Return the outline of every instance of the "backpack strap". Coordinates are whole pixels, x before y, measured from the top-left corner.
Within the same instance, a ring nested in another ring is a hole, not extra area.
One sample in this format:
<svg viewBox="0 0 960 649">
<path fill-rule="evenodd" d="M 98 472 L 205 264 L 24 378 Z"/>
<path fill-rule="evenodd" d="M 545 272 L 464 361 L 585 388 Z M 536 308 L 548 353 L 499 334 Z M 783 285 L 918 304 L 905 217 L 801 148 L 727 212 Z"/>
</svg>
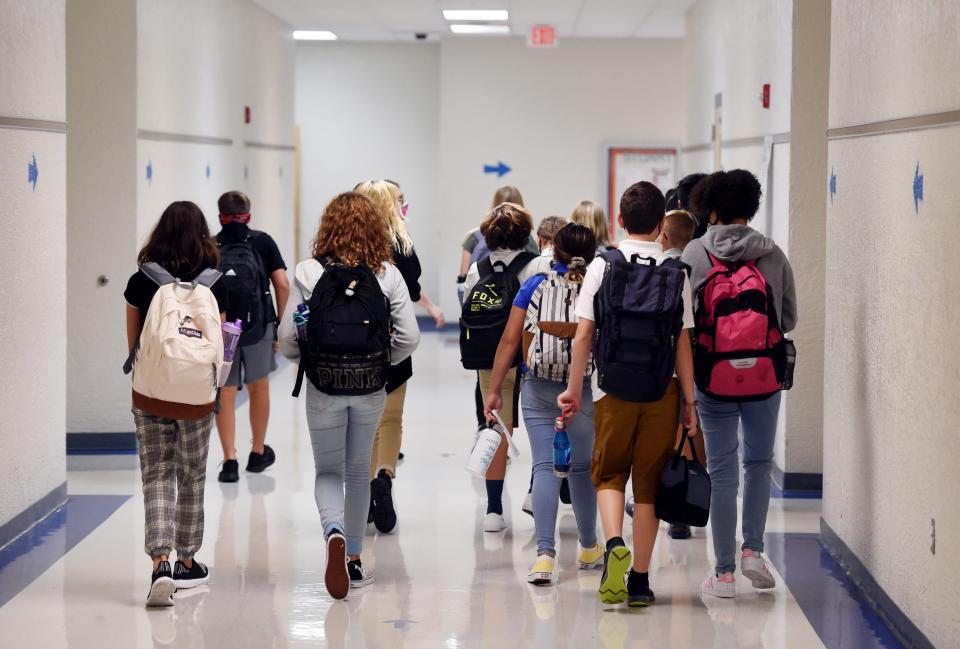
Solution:
<svg viewBox="0 0 960 649">
<path fill-rule="evenodd" d="M 533 260 L 538 256 L 531 252 L 527 251 L 522 251 L 516 256 L 506 268 L 505 271 L 510 273 L 517 274 Z"/>
<path fill-rule="evenodd" d="M 298 364 L 298 369 L 295 384 L 292 395 L 295 398 L 299 397 L 301 390 L 305 373 L 305 371 L 302 358 Z"/>
<path fill-rule="evenodd" d="M 619 261 L 628 261 L 623 253 L 617 248 L 609 248 L 601 252 L 599 256 L 604 259 L 608 263 L 615 263 Z"/>
<path fill-rule="evenodd" d="M 223 275 L 223 273 L 215 269 L 207 268 L 196 276 L 193 282 L 194 285 L 202 285 L 211 288 Z"/>
<path fill-rule="evenodd" d="M 480 278 L 486 276 L 492 273 L 494 269 L 493 264 L 489 256 L 477 262 L 477 267 Z"/>
<path fill-rule="evenodd" d="M 159 264 L 155 262 L 146 262 L 139 267 L 140 271 L 159 286 L 163 286 L 176 282 L 176 278 Z"/>
</svg>

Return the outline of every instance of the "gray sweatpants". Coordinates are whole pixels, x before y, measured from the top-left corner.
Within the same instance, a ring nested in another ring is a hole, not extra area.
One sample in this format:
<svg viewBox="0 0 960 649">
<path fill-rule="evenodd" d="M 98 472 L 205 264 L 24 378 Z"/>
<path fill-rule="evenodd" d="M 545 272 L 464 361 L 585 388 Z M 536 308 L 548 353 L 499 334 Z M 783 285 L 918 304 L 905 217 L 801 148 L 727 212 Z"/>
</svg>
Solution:
<svg viewBox="0 0 960 649">
<path fill-rule="evenodd" d="M 325 535 L 329 535 L 336 527 L 345 532 L 347 539 L 347 553 L 358 556 L 362 551 L 363 539 L 369 508 L 370 488 L 369 470 L 374 436 L 385 406 L 385 392 L 359 396 L 331 396 L 317 390 L 307 382 L 306 412 L 315 462 L 315 497 Z"/>
</svg>

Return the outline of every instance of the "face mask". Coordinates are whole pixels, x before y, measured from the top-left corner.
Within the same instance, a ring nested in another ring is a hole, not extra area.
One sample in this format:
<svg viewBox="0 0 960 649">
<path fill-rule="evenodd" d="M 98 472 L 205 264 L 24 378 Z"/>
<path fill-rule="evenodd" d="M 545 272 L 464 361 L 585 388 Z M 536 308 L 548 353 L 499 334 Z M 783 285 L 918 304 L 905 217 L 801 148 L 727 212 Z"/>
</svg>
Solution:
<svg viewBox="0 0 960 649">
<path fill-rule="evenodd" d="M 400 206 L 401 210 L 401 214 L 404 219 L 408 218 L 408 215 L 409 203 L 405 201 L 403 201 Z"/>
</svg>

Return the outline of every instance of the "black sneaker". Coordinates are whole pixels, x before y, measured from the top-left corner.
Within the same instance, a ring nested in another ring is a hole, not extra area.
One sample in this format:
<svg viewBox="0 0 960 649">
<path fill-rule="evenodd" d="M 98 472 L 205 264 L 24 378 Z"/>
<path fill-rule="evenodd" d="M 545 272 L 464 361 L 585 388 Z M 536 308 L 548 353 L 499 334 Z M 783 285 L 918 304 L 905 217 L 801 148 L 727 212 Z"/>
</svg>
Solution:
<svg viewBox="0 0 960 649">
<path fill-rule="evenodd" d="M 689 525 L 681 523 L 677 524 L 671 524 L 668 533 L 671 539 L 687 539 L 691 537 L 691 530 Z"/>
<path fill-rule="evenodd" d="M 275 453 L 269 445 L 264 445 L 264 452 L 259 454 L 252 452 L 249 454 L 248 463 L 246 467 L 246 471 L 256 473 L 260 473 L 273 464 L 276 458 Z"/>
<path fill-rule="evenodd" d="M 239 465 L 237 460 L 224 460 L 221 470 L 218 476 L 218 481 L 226 483 L 231 483 L 238 482 L 239 478 Z"/>
<path fill-rule="evenodd" d="M 152 574 L 151 586 L 147 596 L 146 603 L 146 607 L 162 607 L 173 606 L 173 595 L 177 587 L 172 575 L 170 563 L 163 560 Z"/>
<path fill-rule="evenodd" d="M 401 461 L 402 461 L 405 459 L 405 455 L 402 451 L 398 453 L 398 462 Z"/>
<path fill-rule="evenodd" d="M 600 601 L 605 604 L 618 604 L 627 600 L 627 593 L 626 581 L 627 573 L 631 570 L 632 560 L 631 552 L 625 545 L 621 538 L 617 537 L 608 540 L 604 560 L 604 569 L 598 594 Z"/>
<path fill-rule="evenodd" d="M 209 580 L 209 572 L 206 566 L 198 561 L 194 560 L 190 568 L 179 560 L 174 564 L 173 576 L 177 589 L 189 589 L 206 584 Z"/>
<path fill-rule="evenodd" d="M 560 492 L 559 497 L 561 503 L 568 505 L 572 504 L 569 482 L 567 478 L 563 478 L 561 482 Z"/>
<path fill-rule="evenodd" d="M 655 603 L 655 595 L 649 586 L 648 573 L 638 573 L 631 569 L 627 581 L 627 603 L 629 607 L 646 607 Z"/>
<path fill-rule="evenodd" d="M 373 573 L 364 568 L 360 559 L 347 561 L 347 569 L 350 580 L 350 588 L 359 588 L 373 583 L 374 579 Z"/>
<path fill-rule="evenodd" d="M 373 513 L 373 521 L 378 531 L 385 534 L 393 531 L 397 523 L 397 518 L 392 497 L 392 480 L 385 470 L 380 470 L 376 478 L 371 481 L 371 495 L 374 504 Z"/>
<path fill-rule="evenodd" d="M 626 500 L 625 505 L 625 513 L 632 518 L 634 514 L 634 509 L 635 503 L 633 497 L 631 497 Z"/>
<path fill-rule="evenodd" d="M 339 530 L 335 530 L 327 539 L 327 550 L 325 576 L 325 585 L 329 594 L 335 599 L 343 599 L 347 596 L 350 586 L 350 579 L 347 567 L 346 542 L 345 538 Z"/>
</svg>

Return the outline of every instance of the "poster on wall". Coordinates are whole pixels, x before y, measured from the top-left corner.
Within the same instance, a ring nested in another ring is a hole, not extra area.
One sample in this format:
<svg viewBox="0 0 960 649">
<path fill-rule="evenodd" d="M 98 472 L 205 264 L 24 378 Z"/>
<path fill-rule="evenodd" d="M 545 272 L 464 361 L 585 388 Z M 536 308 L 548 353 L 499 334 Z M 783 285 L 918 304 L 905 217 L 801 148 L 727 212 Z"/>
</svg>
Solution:
<svg viewBox="0 0 960 649">
<path fill-rule="evenodd" d="M 608 146 L 606 160 L 607 168 L 607 190 L 608 202 L 607 209 L 611 233 L 615 241 L 623 237 L 625 233 L 616 225 L 620 199 L 626 188 L 638 181 L 646 180 L 654 184 L 664 192 L 676 185 L 678 148 L 672 147 Z"/>
</svg>

